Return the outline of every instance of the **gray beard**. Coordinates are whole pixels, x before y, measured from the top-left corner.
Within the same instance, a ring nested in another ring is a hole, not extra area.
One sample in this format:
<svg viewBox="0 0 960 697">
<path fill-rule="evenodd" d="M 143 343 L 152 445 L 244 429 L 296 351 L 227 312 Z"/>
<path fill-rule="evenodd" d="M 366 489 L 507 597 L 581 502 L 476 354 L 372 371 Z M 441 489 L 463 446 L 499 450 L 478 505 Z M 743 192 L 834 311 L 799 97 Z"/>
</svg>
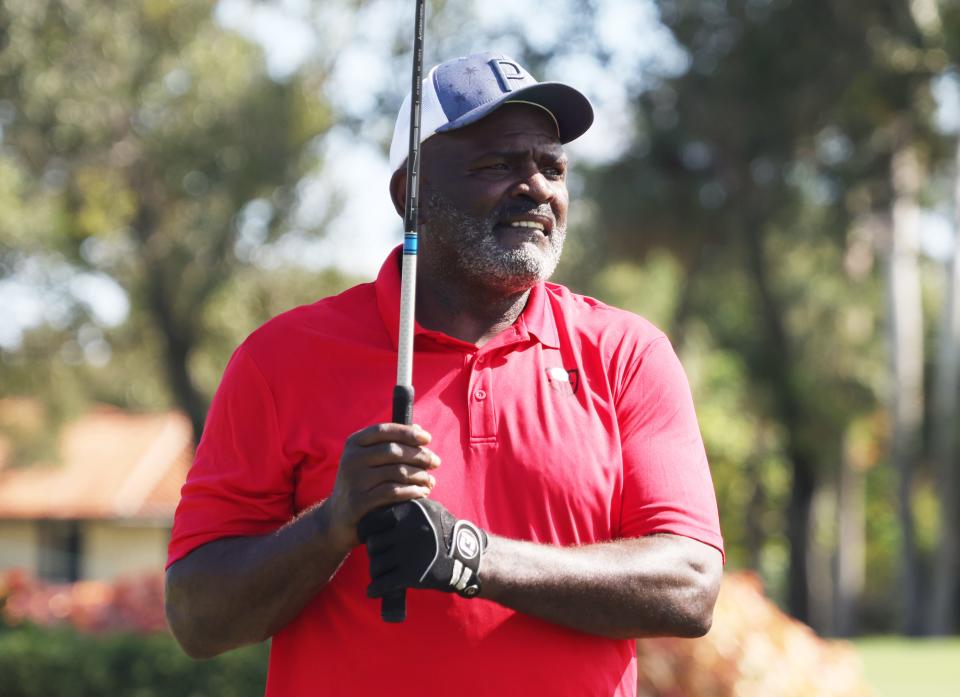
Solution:
<svg viewBox="0 0 960 697">
<path fill-rule="evenodd" d="M 438 261 L 440 266 L 437 271 L 448 277 L 465 276 L 483 285 L 505 292 L 515 292 L 527 289 L 549 278 L 555 270 L 561 255 L 567 227 L 555 226 L 547 237 L 548 246 L 545 250 L 532 243 L 525 243 L 516 248 L 506 248 L 499 243 L 494 232 L 494 226 L 503 216 L 502 210 L 495 210 L 487 216 L 475 217 L 460 210 L 442 194 L 432 190 L 425 198 L 424 204 L 429 211 L 429 222 L 422 234 L 426 254 Z"/>
</svg>

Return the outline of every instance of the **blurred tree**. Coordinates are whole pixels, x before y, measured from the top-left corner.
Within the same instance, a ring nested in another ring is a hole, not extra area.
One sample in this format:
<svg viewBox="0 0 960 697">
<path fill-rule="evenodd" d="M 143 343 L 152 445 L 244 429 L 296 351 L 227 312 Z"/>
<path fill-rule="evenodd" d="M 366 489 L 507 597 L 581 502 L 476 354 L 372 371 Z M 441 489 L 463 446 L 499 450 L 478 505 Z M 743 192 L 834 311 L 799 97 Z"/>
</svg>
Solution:
<svg viewBox="0 0 960 697">
<path fill-rule="evenodd" d="M 960 525 L 960 466 L 957 444 L 960 418 L 960 306 L 960 143 L 956 143 L 953 176 L 954 237 L 951 257 L 947 266 L 947 278 L 940 325 L 940 341 L 934 385 L 932 427 L 933 457 L 936 465 L 939 502 L 938 542 L 932 570 L 932 589 L 927 617 L 927 629 L 931 634 L 955 633 L 960 625 L 960 541 L 957 536 Z M 936 22 L 931 22 L 930 33 L 938 34 L 950 58 L 954 77 L 960 64 L 960 3 L 945 1 L 934 5 Z"/>
<path fill-rule="evenodd" d="M 131 3 L 107 4 L 85 0 L 9 0 L 0 9 L 0 87 L 3 136 L 0 152 L 0 195 L 16 196 L 22 203 L 0 214 L 0 239 L 9 246 L 2 256 L 7 274 L 39 255 L 67 267 L 108 275 L 130 296 L 130 319 L 123 331 L 135 370 L 150 371 L 150 357 L 158 359 L 164 377 L 157 382 L 189 416 L 198 436 L 203 424 L 208 394 L 198 386 L 191 362 L 207 330 L 205 309 L 245 262 L 235 252 L 245 219 L 237 213 L 258 201 L 261 220 L 261 242 L 277 234 L 297 200 L 296 185 L 317 159 L 310 142 L 331 125 L 331 110 L 319 99 L 321 74 L 309 78 L 299 72 L 281 83 L 268 78 L 260 49 L 212 22 L 213 3 L 206 0 L 143 0 Z M 90 325 L 81 309 L 74 308 L 68 326 Z"/>
<path fill-rule="evenodd" d="M 915 472 L 922 452 L 924 341 L 919 259 L 920 213 L 918 200 L 923 183 L 923 174 L 911 133 L 907 130 L 897 138 L 891 162 L 891 188 L 893 198 L 888 230 L 882 242 L 886 271 L 890 368 L 890 410 L 892 419 L 891 460 L 898 473 L 897 498 L 901 533 L 902 573 L 903 629 L 912 635 L 920 632 L 920 572 L 913 509 Z"/>
<path fill-rule="evenodd" d="M 809 577 L 829 569 L 810 570 L 811 508 L 818 482 L 832 482 L 842 460 L 844 436 L 853 421 L 873 411 L 884 376 L 873 328 L 880 305 L 875 276 L 853 277 L 847 269 L 852 222 L 892 206 L 890 178 L 894 123 L 904 112 L 915 119 L 914 137 L 920 148 L 931 142 L 927 125 L 932 106 L 925 91 L 933 74 L 944 66 L 943 56 L 925 48 L 910 14 L 895 4 L 743 0 L 730 2 L 661 0 L 661 17 L 688 53 L 689 70 L 635 96 L 637 135 L 631 148 L 612 166 L 597 169 L 587 183 L 597 202 L 596 226 L 608 258 L 641 258 L 654 248 L 669 248 L 682 266 L 673 337 L 682 344 L 693 321 L 704 325 L 720 348 L 736 354 L 746 373 L 747 409 L 776 417 L 777 436 L 769 442 L 790 466 L 786 528 L 789 541 L 788 607 L 799 619 L 811 619 Z"/>
<path fill-rule="evenodd" d="M 955 224 L 953 250 L 947 269 L 947 281 L 940 326 L 940 343 L 934 385 L 932 427 L 933 454 L 937 470 L 937 490 L 940 496 L 940 509 L 938 543 L 932 575 L 932 590 L 927 619 L 927 629 L 934 634 L 948 634 L 956 631 L 958 598 L 960 586 L 960 552 L 958 548 L 957 532 L 960 528 L 960 499 L 957 457 L 958 405 L 960 389 L 960 250 L 958 244 L 960 225 L 960 175 L 955 178 Z M 957 148 L 956 171 L 960 173 L 960 147 Z"/>
</svg>

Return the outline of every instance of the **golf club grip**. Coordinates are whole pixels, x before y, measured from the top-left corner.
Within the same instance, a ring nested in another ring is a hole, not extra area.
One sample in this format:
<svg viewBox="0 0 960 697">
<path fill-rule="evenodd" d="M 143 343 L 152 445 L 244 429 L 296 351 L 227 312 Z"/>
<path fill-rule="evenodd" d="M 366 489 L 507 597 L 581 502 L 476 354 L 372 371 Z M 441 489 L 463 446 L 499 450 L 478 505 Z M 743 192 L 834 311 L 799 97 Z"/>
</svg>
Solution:
<svg viewBox="0 0 960 697">
<path fill-rule="evenodd" d="M 412 386 L 398 384 L 394 387 L 393 398 L 392 422 L 411 426 L 413 422 L 413 408 L 414 390 Z"/>
<path fill-rule="evenodd" d="M 383 621 L 390 623 L 401 623 L 405 621 L 406 615 L 406 589 L 401 589 L 383 596 L 381 607 L 381 616 Z"/>
<path fill-rule="evenodd" d="M 393 394 L 393 422 L 411 425 L 413 416 L 413 403 L 414 391 L 412 386 L 396 385 Z M 381 611 L 381 617 L 385 622 L 396 623 L 404 622 L 406 615 L 406 590 L 400 590 L 386 595 L 382 598 Z"/>
</svg>

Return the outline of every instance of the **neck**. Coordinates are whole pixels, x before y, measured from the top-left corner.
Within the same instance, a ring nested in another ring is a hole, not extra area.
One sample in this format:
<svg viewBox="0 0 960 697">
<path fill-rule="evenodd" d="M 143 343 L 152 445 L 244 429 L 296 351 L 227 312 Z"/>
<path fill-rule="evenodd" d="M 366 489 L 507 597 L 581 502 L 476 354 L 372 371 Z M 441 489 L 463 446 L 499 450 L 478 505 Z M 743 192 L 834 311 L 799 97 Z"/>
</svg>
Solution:
<svg viewBox="0 0 960 697">
<path fill-rule="evenodd" d="M 529 288 L 510 293 L 472 284 L 462 279 L 455 283 L 438 276 L 417 276 L 416 318 L 423 327 L 444 333 L 458 339 L 481 346 L 514 323 L 524 309 L 530 292 Z"/>
</svg>

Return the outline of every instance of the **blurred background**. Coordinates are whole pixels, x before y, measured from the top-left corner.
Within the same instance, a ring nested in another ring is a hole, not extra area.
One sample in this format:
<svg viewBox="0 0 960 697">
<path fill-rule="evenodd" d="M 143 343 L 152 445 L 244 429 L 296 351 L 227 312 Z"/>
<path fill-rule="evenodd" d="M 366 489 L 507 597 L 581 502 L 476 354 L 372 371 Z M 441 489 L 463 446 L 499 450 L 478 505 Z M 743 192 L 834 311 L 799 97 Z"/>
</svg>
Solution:
<svg viewBox="0 0 960 697">
<path fill-rule="evenodd" d="M 571 145 L 571 228 L 557 281 L 647 317 L 668 333 L 688 372 L 719 498 L 730 576 L 756 591 L 751 597 L 816 647 L 835 647 L 856 673 L 864 663 L 875 694 L 943 694 L 960 679 L 960 460 L 960 259 L 956 245 L 960 115 L 960 2 L 952 0 L 559 0 L 461 2 L 428 2 L 425 63 L 491 48 L 516 57 L 538 77 L 573 83 L 593 100 L 598 116 L 590 133 Z M 386 154 L 397 108 L 409 85 L 413 0 L 128 0 L 5 0 L 0 7 L 0 572 L 9 571 L 0 585 L 0 666 L 26 695 L 39 684 L 53 659 L 80 641 L 97 676 L 124 650 L 109 629 L 147 633 L 161 628 L 158 576 L 178 490 L 213 392 L 234 346 L 268 317 L 371 278 L 403 232 L 389 200 Z M 259 694 L 263 651 L 204 664 L 194 693 L 184 691 L 182 659 L 162 634 L 145 638 L 147 655 L 166 656 L 167 678 L 141 672 L 138 695 L 167 694 L 159 684 L 177 674 L 181 694 Z M 677 691 L 641 683 L 641 694 L 858 694 L 869 687 L 770 685 L 755 677 L 798 659 L 788 648 L 750 653 L 750 625 L 734 640 L 753 667 L 755 693 L 743 686 L 745 672 Z M 666 642 L 641 651 L 678 669 L 709 662 L 686 645 Z M 229 663 L 240 687 L 217 683 Z M 857 637 L 855 644 L 823 642 L 816 637 Z"/>
</svg>

